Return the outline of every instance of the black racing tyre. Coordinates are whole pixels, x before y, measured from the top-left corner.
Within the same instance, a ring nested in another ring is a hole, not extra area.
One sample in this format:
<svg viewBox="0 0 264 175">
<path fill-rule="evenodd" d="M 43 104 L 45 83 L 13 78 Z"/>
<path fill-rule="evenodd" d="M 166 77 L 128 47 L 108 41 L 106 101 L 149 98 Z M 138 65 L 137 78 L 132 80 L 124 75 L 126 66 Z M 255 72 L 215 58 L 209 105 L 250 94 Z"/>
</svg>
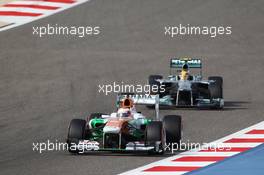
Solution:
<svg viewBox="0 0 264 175">
<path fill-rule="evenodd" d="M 149 83 L 149 85 L 152 85 L 150 86 L 154 85 L 158 85 L 159 87 L 160 83 L 157 81 L 155 80 L 160 79 L 162 79 L 164 77 L 160 75 L 150 75 L 148 79 Z"/>
<path fill-rule="evenodd" d="M 162 154 L 164 153 L 163 130 L 163 125 L 161 121 L 151 121 L 146 127 L 145 140 L 147 144 L 155 144 L 155 142 L 160 141 L 161 143 L 160 147 L 159 148 L 160 151 L 157 152 L 156 150 L 148 153 L 153 154 Z"/>
<path fill-rule="evenodd" d="M 169 144 L 175 143 L 179 144 L 181 139 L 182 133 L 182 123 L 181 116 L 175 115 L 165 115 L 163 119 L 163 125 L 165 130 L 166 136 L 166 143 Z"/>
<path fill-rule="evenodd" d="M 73 145 L 77 145 L 79 141 L 79 140 L 84 139 L 85 133 L 86 121 L 81 119 L 74 119 L 72 120 L 71 121 L 68 130 L 68 136 L 67 140 L 68 144 L 69 152 L 73 153 L 77 153 L 79 151 L 76 149 L 71 149 L 72 144 Z"/>
<path fill-rule="evenodd" d="M 162 122 L 158 121 L 153 121 L 149 123 L 146 128 L 146 141 L 148 142 L 152 142 L 161 141 L 162 139 Z"/>
<path fill-rule="evenodd" d="M 223 98 L 223 78 L 219 76 L 212 76 L 208 78 L 208 80 L 212 80 L 216 81 L 214 83 L 210 83 L 209 87 L 210 93 L 211 98 Z"/>
<path fill-rule="evenodd" d="M 149 109 L 155 109 L 155 105 L 147 105 L 145 106 Z"/>
<path fill-rule="evenodd" d="M 161 79 L 164 77 L 160 75 L 150 75 L 148 79 L 148 82 L 151 87 L 154 86 L 152 85 L 158 86 L 158 92 L 149 92 L 154 95 L 159 94 L 160 88 L 159 90 L 160 84 L 157 80 L 156 82 L 157 79 Z M 146 105 L 146 107 L 150 109 L 154 109 L 155 107 L 155 105 Z"/>
<path fill-rule="evenodd" d="M 207 78 L 209 79 L 207 80 L 215 80 L 217 84 L 219 84 L 223 85 L 223 78 L 220 76 L 211 76 Z"/>
<path fill-rule="evenodd" d="M 155 91 L 158 91 L 156 92 L 151 91 L 150 93 L 154 95 L 157 94 L 159 94 L 160 90 L 160 82 L 157 81 L 157 79 L 160 79 L 164 78 L 160 75 L 150 75 L 148 80 L 149 82 L 150 87 L 151 85 L 151 90 L 154 90 L 154 88 L 152 89 L 153 86 L 157 86 L 155 87 Z"/>
</svg>

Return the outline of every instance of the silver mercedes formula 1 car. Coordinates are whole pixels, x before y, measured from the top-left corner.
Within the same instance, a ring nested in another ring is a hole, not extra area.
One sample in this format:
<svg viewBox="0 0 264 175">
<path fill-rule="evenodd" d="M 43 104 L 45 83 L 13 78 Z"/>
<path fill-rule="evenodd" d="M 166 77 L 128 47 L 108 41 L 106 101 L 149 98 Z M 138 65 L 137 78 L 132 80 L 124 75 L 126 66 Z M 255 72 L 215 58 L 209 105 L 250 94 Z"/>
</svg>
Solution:
<svg viewBox="0 0 264 175">
<path fill-rule="evenodd" d="M 202 63 L 200 59 L 184 58 L 174 58 L 170 60 L 170 75 L 166 78 L 160 75 L 149 75 L 149 85 L 154 86 L 154 85 L 159 87 L 158 91 L 151 94 L 159 94 L 160 98 L 160 105 L 182 107 L 194 107 L 208 109 L 221 109 L 224 107 L 223 90 L 223 78 L 219 76 L 211 76 L 206 80 L 203 79 L 202 74 Z M 191 74 L 196 71 L 196 74 Z M 194 71 L 191 73 L 190 71 Z"/>
</svg>

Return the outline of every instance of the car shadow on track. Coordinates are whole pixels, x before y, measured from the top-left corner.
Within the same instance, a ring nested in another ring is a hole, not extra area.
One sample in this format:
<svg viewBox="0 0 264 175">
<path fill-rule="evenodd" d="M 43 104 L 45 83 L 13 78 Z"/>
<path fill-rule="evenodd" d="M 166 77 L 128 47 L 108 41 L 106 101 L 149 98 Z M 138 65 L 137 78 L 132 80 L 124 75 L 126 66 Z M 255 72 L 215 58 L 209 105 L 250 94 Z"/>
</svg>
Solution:
<svg viewBox="0 0 264 175">
<path fill-rule="evenodd" d="M 249 108 L 245 106 L 248 104 L 250 104 L 250 102 L 246 101 L 225 101 L 225 104 L 223 109 L 213 109 L 207 108 L 201 109 L 194 107 L 183 107 L 167 106 L 161 106 L 160 105 L 159 110 L 195 110 L 212 111 L 221 111 L 238 110 L 242 110 L 247 109 Z M 150 109 L 154 110 L 154 106 L 153 108 L 149 107 L 145 107 L 148 109 Z"/>
<path fill-rule="evenodd" d="M 248 101 L 225 101 L 225 105 L 223 110 L 243 110 L 248 109 L 248 104 L 250 104 L 250 102 Z"/>
<path fill-rule="evenodd" d="M 176 152 L 173 154 L 169 153 L 171 152 L 166 152 L 165 154 L 159 155 L 155 154 L 141 153 L 120 153 L 104 152 L 89 152 L 91 153 L 75 154 L 68 153 L 67 156 L 109 156 L 109 157 L 113 156 L 122 157 L 159 157 L 164 158 L 172 156 L 177 154 L 181 152 Z"/>
</svg>

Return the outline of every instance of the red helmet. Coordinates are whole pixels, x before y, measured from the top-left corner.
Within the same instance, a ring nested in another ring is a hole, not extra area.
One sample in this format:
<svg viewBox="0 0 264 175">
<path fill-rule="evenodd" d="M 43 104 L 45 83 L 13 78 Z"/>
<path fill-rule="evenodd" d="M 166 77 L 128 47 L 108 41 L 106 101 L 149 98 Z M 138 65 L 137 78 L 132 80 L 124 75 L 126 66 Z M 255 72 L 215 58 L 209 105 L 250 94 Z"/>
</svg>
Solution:
<svg viewBox="0 0 264 175">
<path fill-rule="evenodd" d="M 128 98 L 124 99 L 122 102 L 121 100 L 120 107 L 123 108 L 132 108 L 133 106 L 134 105 L 132 100 Z"/>
</svg>

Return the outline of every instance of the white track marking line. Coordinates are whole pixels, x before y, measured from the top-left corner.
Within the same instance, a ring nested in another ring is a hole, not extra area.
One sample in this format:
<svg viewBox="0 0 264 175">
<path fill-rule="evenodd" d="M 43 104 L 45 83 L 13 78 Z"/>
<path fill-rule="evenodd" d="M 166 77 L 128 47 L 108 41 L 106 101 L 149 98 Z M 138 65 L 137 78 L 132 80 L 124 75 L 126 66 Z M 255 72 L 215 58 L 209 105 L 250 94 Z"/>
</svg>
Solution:
<svg viewBox="0 0 264 175">
<path fill-rule="evenodd" d="M 224 147 L 235 147 L 240 148 L 243 147 L 241 148 L 245 147 L 243 148 L 250 147 L 255 147 L 261 144 L 262 143 L 221 143 L 221 146 Z"/>
<path fill-rule="evenodd" d="M 155 165 L 158 166 L 168 166 L 169 163 L 169 166 L 184 166 L 188 167 L 189 166 L 197 166 L 199 167 L 206 166 L 210 164 L 217 162 L 215 161 L 208 161 L 192 162 L 188 162 L 172 161 L 173 162 L 169 161 L 170 162 L 161 162 Z"/>
<path fill-rule="evenodd" d="M 187 171 L 180 171 L 178 172 L 141 172 L 140 175 L 181 175 L 185 173 L 187 173 Z M 138 175 L 136 174 L 130 174 L 133 175 Z"/>
<path fill-rule="evenodd" d="M 0 11 L 13 11 L 22 12 L 35 13 L 39 13 L 43 14 L 48 13 L 52 13 L 54 12 L 51 12 L 55 10 L 50 10 L 38 9 L 23 7 L 0 7 Z"/>
<path fill-rule="evenodd" d="M 203 156 L 227 156 L 229 157 L 239 153 L 241 152 L 199 152 L 195 151 L 193 152 L 187 152 L 184 154 L 182 155 L 188 156 L 186 155 L 190 156 L 192 155 Z"/>
<path fill-rule="evenodd" d="M 244 134 L 242 135 L 235 137 L 237 138 L 264 138 L 264 134 Z"/>
<path fill-rule="evenodd" d="M 52 2 L 38 1 L 14 1 L 6 4 L 13 4 L 28 5 L 40 5 L 51 6 L 58 7 L 62 7 L 68 4 L 56 2 Z M 69 3 L 68 5 L 70 5 Z"/>
<path fill-rule="evenodd" d="M 18 21 L 20 21 L 20 23 L 26 23 L 31 20 L 33 20 L 31 19 L 36 17 L 28 17 L 14 16 L 2 16 L 4 17 L 0 16 L 1 21 L 8 21 L 10 23 L 14 23 Z M 1 28 L 0 30 L 1 32 Z"/>
</svg>

